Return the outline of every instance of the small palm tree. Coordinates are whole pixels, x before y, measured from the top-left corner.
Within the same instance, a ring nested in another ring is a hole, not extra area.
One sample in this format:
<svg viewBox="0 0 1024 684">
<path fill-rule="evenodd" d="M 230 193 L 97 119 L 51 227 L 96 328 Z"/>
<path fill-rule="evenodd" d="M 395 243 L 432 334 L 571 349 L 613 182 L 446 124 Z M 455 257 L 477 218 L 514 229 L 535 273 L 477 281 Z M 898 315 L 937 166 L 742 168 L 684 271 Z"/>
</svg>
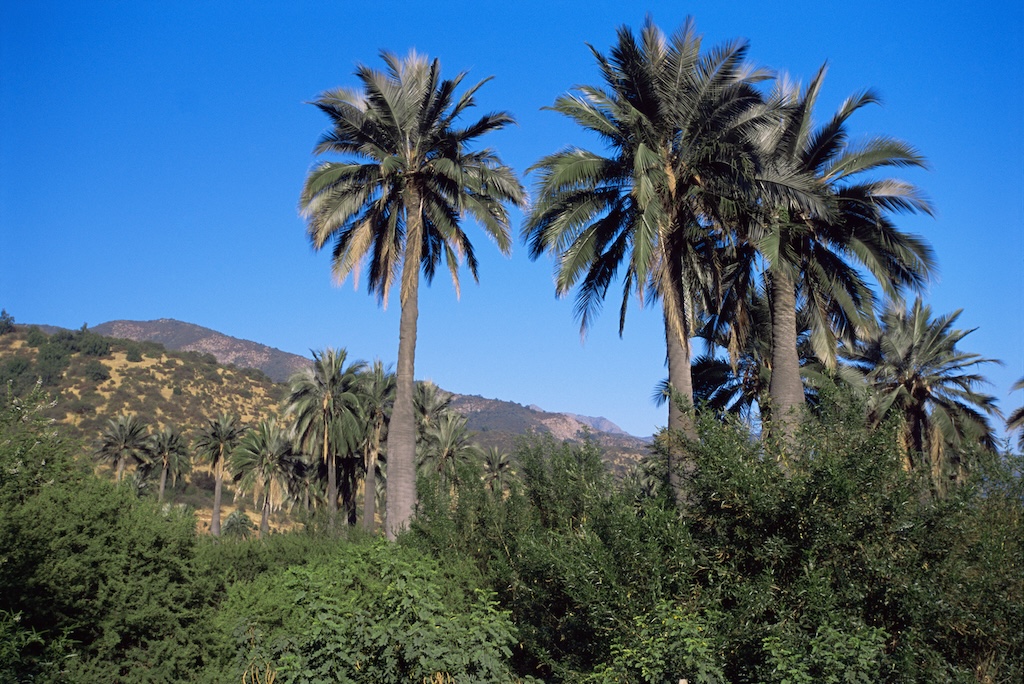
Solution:
<svg viewBox="0 0 1024 684">
<path fill-rule="evenodd" d="M 979 366 L 997 361 L 958 350 L 957 345 L 972 331 L 953 328 L 961 310 L 933 319 L 931 309 L 918 297 L 909 311 L 892 303 L 881 316 L 881 330 L 847 354 L 848 359 L 862 369 L 871 391 L 869 406 L 871 424 L 876 425 L 890 416 L 897 415 L 904 426 L 901 445 L 907 469 L 919 469 L 930 476 L 937 493 L 943 493 L 948 482 L 960 480 L 968 464 L 961 459 L 973 448 L 996 449 L 995 435 L 988 418 L 999 415 L 994 397 L 976 390 L 987 381 L 974 370 Z"/>
<path fill-rule="evenodd" d="M 224 471 L 227 461 L 245 433 L 245 428 L 235 416 L 221 413 L 217 419 L 211 419 L 200 433 L 195 445 L 199 458 L 212 467 L 215 477 L 215 489 L 210 531 L 213 536 L 221 536 L 221 508 Z"/>
<path fill-rule="evenodd" d="M 261 512 L 259 538 L 265 537 L 269 531 L 269 514 L 283 505 L 286 496 L 289 472 L 295 459 L 292 447 L 293 437 L 280 427 L 274 419 L 261 421 L 254 430 L 248 432 L 231 455 L 229 468 L 241 492 L 253 492 L 254 502 Z"/>
<path fill-rule="evenodd" d="M 161 472 L 158 496 L 158 501 L 163 502 L 168 475 L 171 477 L 172 487 L 176 484 L 178 478 L 188 473 L 191 469 L 191 461 L 186 441 L 178 431 L 170 427 L 166 427 L 151 437 L 150 452 L 155 465 L 159 465 Z"/>
<path fill-rule="evenodd" d="M 470 433 L 467 428 L 467 419 L 453 412 L 444 412 L 437 425 L 429 428 L 425 436 L 420 465 L 421 470 L 437 472 L 442 488 L 446 489 L 448 485 L 457 483 L 456 467 L 458 463 L 467 461 L 480 455 L 478 449 L 470 438 Z"/>
<path fill-rule="evenodd" d="M 432 428 L 436 428 L 446 414 L 450 412 L 452 396 L 446 393 L 431 381 L 416 382 L 414 397 L 414 409 L 417 441 L 417 445 L 421 446 Z"/>
<path fill-rule="evenodd" d="M 293 419 L 297 452 L 316 455 L 326 467 L 329 521 L 333 528 L 338 506 L 337 460 L 351 455 L 358 446 L 358 437 L 362 432 L 359 419 L 361 376 L 365 371 L 365 363 L 359 361 L 347 363 L 347 350 L 329 348 L 313 352 L 313 363 L 311 367 L 293 376 L 290 381 L 290 391 L 285 403 L 287 412 Z"/>
<path fill-rule="evenodd" d="M 491 150 L 470 151 L 469 147 L 488 132 L 499 130 L 514 122 L 508 113 L 491 113 L 463 128 L 456 126 L 459 117 L 475 104 L 474 95 L 483 82 L 455 97 L 464 74 L 442 81 L 439 63 L 412 53 L 404 59 L 384 51 L 385 73 L 361 65 L 356 69 L 359 90 L 337 89 L 323 93 L 314 104 L 331 119 L 332 128 L 317 144 L 316 154 L 340 154 L 347 160 L 322 162 L 308 175 L 300 200 L 300 211 L 309 220 L 308 233 L 316 250 L 333 241 L 333 272 L 340 281 L 365 262 L 368 266 L 368 289 L 386 304 L 393 284 L 400 278 L 400 323 L 395 402 L 387 439 L 389 466 L 386 531 L 391 540 L 408 525 L 415 507 L 416 436 L 413 400 L 420 269 L 429 284 L 440 263 L 448 267 L 458 292 L 458 269 L 463 259 L 476 280 L 478 264 L 471 242 L 459 223 L 467 214 L 475 218 L 504 254 L 510 251 L 509 219 L 505 204 L 521 205 L 525 194 L 513 171 Z"/>
<path fill-rule="evenodd" d="M 135 415 L 122 415 L 115 420 L 111 418 L 101 437 L 101 443 L 97 453 L 100 459 L 112 463 L 116 471 L 115 480 L 121 482 L 126 466 L 130 461 L 139 464 L 147 462 L 150 458 L 148 435 L 148 427 Z"/>
<path fill-rule="evenodd" d="M 255 527 L 252 521 L 244 511 L 240 510 L 235 510 L 228 515 L 224 523 L 223 532 L 224 536 L 244 539 L 248 539 L 251 535 L 252 531 Z"/>
<path fill-rule="evenodd" d="M 493 495 L 503 496 L 508 479 L 515 475 L 510 455 L 500 448 L 492 446 L 483 452 L 484 482 Z"/>
</svg>

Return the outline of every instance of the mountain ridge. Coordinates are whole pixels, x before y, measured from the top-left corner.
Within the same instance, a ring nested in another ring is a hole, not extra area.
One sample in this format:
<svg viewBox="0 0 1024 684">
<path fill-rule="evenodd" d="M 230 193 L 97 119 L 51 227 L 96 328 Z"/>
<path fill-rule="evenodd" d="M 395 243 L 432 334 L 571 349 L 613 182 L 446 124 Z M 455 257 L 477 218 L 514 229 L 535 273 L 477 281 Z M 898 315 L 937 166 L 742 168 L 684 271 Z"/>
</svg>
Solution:
<svg viewBox="0 0 1024 684">
<path fill-rule="evenodd" d="M 171 318 L 161 318 L 148 321 L 118 319 L 92 326 L 88 330 L 107 337 L 156 342 L 173 351 L 192 351 L 212 355 L 219 363 L 260 370 L 276 383 L 286 382 L 293 373 L 309 366 L 310 358 L 280 350 L 254 341 L 233 337 L 209 328 Z M 506 432 L 517 434 L 548 431 L 558 439 L 578 440 L 589 431 L 617 437 L 627 441 L 634 440 L 644 445 L 650 438 L 631 435 L 607 418 L 586 416 L 565 412 L 548 412 L 535 405 L 522 406 L 513 402 L 497 399 L 487 399 L 479 395 L 454 395 L 453 405 L 463 406 L 459 411 L 468 417 L 470 429 L 480 432 Z M 484 415 L 517 425 L 519 429 L 506 431 L 484 423 Z M 503 409 L 507 412 L 516 413 L 518 409 L 534 411 L 537 416 L 497 416 Z M 486 409 L 478 408 L 471 410 L 466 407 L 475 405 L 473 400 L 498 403 Z"/>
</svg>

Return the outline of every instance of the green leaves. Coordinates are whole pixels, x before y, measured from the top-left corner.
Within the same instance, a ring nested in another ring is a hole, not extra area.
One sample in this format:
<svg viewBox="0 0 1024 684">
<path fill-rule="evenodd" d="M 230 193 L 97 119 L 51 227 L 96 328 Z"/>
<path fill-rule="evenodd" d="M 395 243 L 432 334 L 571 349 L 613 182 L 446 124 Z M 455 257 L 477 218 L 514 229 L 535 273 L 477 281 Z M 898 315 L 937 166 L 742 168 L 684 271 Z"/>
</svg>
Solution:
<svg viewBox="0 0 1024 684">
<path fill-rule="evenodd" d="M 251 662 L 268 662 L 283 682 L 327 681 L 388 683 L 431 681 L 440 674 L 461 682 L 511 681 L 508 661 L 515 634 L 507 613 L 500 610 L 489 593 L 472 589 L 445 573 L 437 563 L 413 551 L 382 542 L 361 545 L 347 544 L 316 567 L 297 567 L 232 592 L 225 607 L 236 625 L 248 625 L 245 637 L 252 646 Z"/>
</svg>

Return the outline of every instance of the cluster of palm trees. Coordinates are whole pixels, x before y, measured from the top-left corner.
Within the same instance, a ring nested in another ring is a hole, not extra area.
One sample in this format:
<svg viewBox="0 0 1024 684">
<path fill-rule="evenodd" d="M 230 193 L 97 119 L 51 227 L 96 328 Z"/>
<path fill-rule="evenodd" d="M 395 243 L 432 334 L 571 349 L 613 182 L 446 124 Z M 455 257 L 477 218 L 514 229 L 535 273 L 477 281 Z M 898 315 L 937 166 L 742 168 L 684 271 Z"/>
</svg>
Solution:
<svg viewBox="0 0 1024 684">
<path fill-rule="evenodd" d="M 604 143 L 599 152 L 571 146 L 543 158 L 531 168 L 538 180 L 521 234 L 532 258 L 553 255 L 558 296 L 576 290 L 576 312 L 584 332 L 601 308 L 611 282 L 621 280 L 620 334 L 630 299 L 660 308 L 664 318 L 668 380 L 659 393 L 669 397 L 669 432 L 695 438 L 693 406 L 709 396 L 705 385 L 695 389 L 694 368 L 714 367 L 719 376 L 718 399 L 738 395 L 781 444 L 792 443 L 806 401 L 807 377 L 853 373 L 840 363 L 841 349 L 858 356 L 895 323 L 878 312 L 902 308 L 905 294 L 920 291 L 934 270 L 934 255 L 925 241 L 894 226 L 893 214 L 933 211 L 914 184 L 882 175 L 890 169 L 924 167 L 924 158 L 905 142 L 884 136 L 853 144 L 847 126 L 853 113 L 879 100 L 871 90 L 852 95 L 820 126 L 813 115 L 827 70 L 824 65 L 805 88 L 747 62 L 748 45 L 741 40 L 706 50 L 691 19 L 669 37 L 648 19 L 638 35 L 624 26 L 608 55 L 591 48 L 600 72 L 601 85 L 579 87 L 556 99 L 552 108 Z M 299 206 L 316 250 L 333 243 L 333 273 L 340 281 L 366 264 L 368 289 L 386 306 L 392 283 L 401 278 L 401 313 L 395 409 L 388 434 L 390 460 L 386 531 L 391 538 L 408 524 L 415 498 L 414 362 L 420 269 L 429 282 L 443 259 L 458 288 L 458 270 L 463 261 L 476 278 L 477 261 L 459 220 L 472 215 L 504 253 L 510 249 L 508 206 L 525 206 L 525 192 L 514 174 L 491 149 L 469 150 L 478 137 L 512 123 L 507 112 L 490 113 L 463 127 L 456 125 L 482 83 L 455 97 L 464 74 L 442 81 L 439 64 L 412 53 L 404 59 L 384 52 L 385 72 L 358 66 L 359 88 L 326 91 L 314 102 L 332 121 L 314 153 L 341 155 L 342 161 L 321 161 L 307 176 Z M 982 424 L 995 409 L 966 376 L 956 412 L 930 414 L 948 442 L 950 429 Z M 691 341 L 697 336 L 730 356 L 724 365 L 711 353 L 694 360 Z M 861 357 L 863 375 L 879 388 L 896 382 Z M 908 448 L 923 449 L 924 427 L 914 424 Z M 876 420 L 899 401 L 882 398 L 872 410 Z M 679 497 L 678 467 L 670 467 L 673 488 Z M 685 447 L 669 450 L 677 464 Z"/>
<path fill-rule="evenodd" d="M 118 482 L 132 464 L 137 488 L 142 489 L 154 472 L 160 471 L 159 501 L 163 501 L 168 476 L 173 484 L 192 469 L 193 458 L 211 468 L 215 483 L 210 533 L 220 537 L 224 478 L 234 481 L 237 495 L 251 494 L 260 516 L 259 536 L 269 533 L 270 514 L 283 508 L 299 507 L 307 513 L 324 509 L 328 525 L 334 528 L 339 510 L 344 512 L 348 526 L 356 526 L 359 480 L 363 481 L 363 526 L 369 532 L 376 531 L 376 504 L 382 493 L 377 483 L 386 481 L 386 438 L 395 400 L 395 375 L 381 362 L 349 361 L 346 350 L 326 349 L 314 352 L 311 367 L 292 376 L 280 419 L 272 417 L 247 427 L 234 415 L 222 414 L 204 424 L 191 444 L 178 431 L 168 427 L 150 435 L 148 426 L 136 416 L 126 415 L 110 421 L 102 436 L 98 457 L 112 465 Z M 431 382 L 419 382 L 414 391 L 417 468 L 421 474 L 436 477 L 445 488 L 457 485 L 457 464 L 470 461 L 479 463 L 488 487 L 500 495 L 512 471 L 508 454 L 495 449 L 485 454 L 472 442 L 466 419 L 450 410 L 451 397 Z"/>
</svg>

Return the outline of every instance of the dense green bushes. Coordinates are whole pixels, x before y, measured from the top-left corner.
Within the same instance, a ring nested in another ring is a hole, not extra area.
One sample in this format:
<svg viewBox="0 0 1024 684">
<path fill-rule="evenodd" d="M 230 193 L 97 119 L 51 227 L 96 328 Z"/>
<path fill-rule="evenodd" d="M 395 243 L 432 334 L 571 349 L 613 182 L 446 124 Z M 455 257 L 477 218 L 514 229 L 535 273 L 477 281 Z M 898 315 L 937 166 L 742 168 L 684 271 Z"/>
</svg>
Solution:
<svg viewBox="0 0 1024 684">
<path fill-rule="evenodd" d="M 55 428 L 40 418 L 46 406 L 39 391 L 20 400 L 9 396 L 0 410 L 0 679 L 7 681 L 215 682 L 258 681 L 519 681 L 533 677 L 553 682 L 849 682 L 1016 682 L 1024 678 L 1024 539 L 1020 457 L 1007 455 L 985 461 L 973 481 L 936 500 L 928 484 L 902 472 L 890 432 L 861 430 L 856 407 L 826 409 L 799 437 L 800 448 L 784 462 L 742 425 L 703 418 L 699 441 L 689 445 L 685 506 L 680 510 L 644 477 L 615 481 L 604 471 L 597 450 L 541 440 L 519 445 L 509 491 L 490 491 L 476 463 L 464 462 L 444 485 L 435 477 L 421 482 L 421 512 L 413 530 L 396 544 L 299 531 L 258 541 L 198 538 L 189 512 L 155 505 L 130 489 L 97 479 Z M 653 454 L 648 468 L 657 480 L 659 457 Z"/>
<path fill-rule="evenodd" d="M 844 682 L 1020 681 L 1024 674 L 1024 561 L 1021 517 L 1023 494 L 1017 457 L 993 458 L 975 481 L 936 501 L 928 484 L 902 472 L 890 430 L 865 431 L 854 417 L 860 409 L 840 401 L 803 430 L 799 450 L 785 462 L 741 425 L 703 418 L 699 443 L 689 444 L 685 509 L 677 512 L 667 500 L 648 497 L 633 486 L 615 487 L 598 467 L 592 449 L 540 443 L 519 449 L 520 484 L 500 505 L 468 479 L 453 501 L 425 497 L 426 509 L 415 530 L 417 540 L 435 553 L 473 558 L 512 615 L 521 635 L 515 661 L 520 671 L 555 681 L 645 682 L 688 680 L 692 682 Z"/>
</svg>

